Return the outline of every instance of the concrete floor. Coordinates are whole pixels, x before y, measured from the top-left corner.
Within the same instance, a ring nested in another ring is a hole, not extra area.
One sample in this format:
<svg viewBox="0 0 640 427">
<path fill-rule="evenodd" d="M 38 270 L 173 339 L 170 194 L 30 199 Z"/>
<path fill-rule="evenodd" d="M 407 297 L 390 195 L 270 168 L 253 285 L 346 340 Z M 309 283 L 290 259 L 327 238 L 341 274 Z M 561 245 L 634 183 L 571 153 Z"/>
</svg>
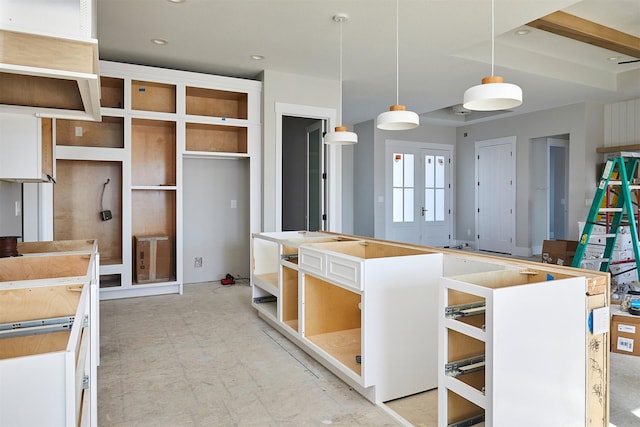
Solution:
<svg viewBox="0 0 640 427">
<path fill-rule="evenodd" d="M 98 417 L 100 427 L 117 426 L 208 426 L 390 426 L 401 425 L 388 412 L 366 400 L 257 317 L 250 304 L 250 287 L 244 283 L 224 288 L 216 283 L 185 285 L 183 296 L 172 295 L 105 301 L 101 302 L 101 364 L 98 370 Z M 611 353 L 611 425 L 619 427 L 640 426 L 640 357 Z M 435 419 L 418 423 L 422 426 L 435 425 Z"/>
</svg>

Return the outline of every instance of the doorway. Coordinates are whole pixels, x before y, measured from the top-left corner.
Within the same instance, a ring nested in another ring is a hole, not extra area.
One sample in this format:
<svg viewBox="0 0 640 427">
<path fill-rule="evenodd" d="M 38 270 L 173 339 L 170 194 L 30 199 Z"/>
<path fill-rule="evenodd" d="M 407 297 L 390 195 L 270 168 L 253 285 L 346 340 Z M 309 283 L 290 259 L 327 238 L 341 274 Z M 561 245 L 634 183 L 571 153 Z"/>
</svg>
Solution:
<svg viewBox="0 0 640 427">
<path fill-rule="evenodd" d="M 549 239 L 570 239 L 568 219 L 569 163 L 569 134 L 536 138 L 532 140 L 531 173 L 532 190 L 533 198 L 531 213 L 531 248 L 533 254 L 541 254 L 543 241 Z"/>
<path fill-rule="evenodd" d="M 285 231 L 298 230 L 316 231 L 325 229 L 326 214 L 324 210 L 326 198 L 325 177 L 326 177 L 325 164 L 326 150 L 322 140 L 325 128 L 325 120 L 320 119 L 288 116 L 282 116 L 282 219 L 281 230 Z"/>
<path fill-rule="evenodd" d="M 395 141 L 386 141 L 386 200 L 391 201 L 387 205 L 386 238 L 391 240 L 437 247 L 441 247 L 450 245 L 452 224 L 451 215 L 451 169 L 452 147 L 446 145 Z"/>
<path fill-rule="evenodd" d="M 515 160 L 516 136 L 480 141 L 476 141 L 475 147 L 476 153 L 476 241 L 479 250 L 506 254 L 513 254 L 515 246 Z"/>
</svg>

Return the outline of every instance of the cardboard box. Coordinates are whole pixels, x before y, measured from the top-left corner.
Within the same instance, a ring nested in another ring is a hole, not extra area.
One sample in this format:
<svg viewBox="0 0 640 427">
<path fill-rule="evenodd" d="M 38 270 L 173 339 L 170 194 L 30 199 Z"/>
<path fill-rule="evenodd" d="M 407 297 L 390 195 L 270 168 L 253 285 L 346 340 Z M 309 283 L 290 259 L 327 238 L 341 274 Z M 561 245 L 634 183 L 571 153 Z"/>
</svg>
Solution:
<svg viewBox="0 0 640 427">
<path fill-rule="evenodd" d="M 542 262 L 552 264 L 571 266 L 578 244 L 578 241 L 566 240 L 543 240 L 542 257 Z"/>
<path fill-rule="evenodd" d="M 134 236 L 135 256 L 134 280 L 138 283 L 146 283 L 171 280 L 172 267 L 170 242 L 168 236 Z"/>
<path fill-rule="evenodd" d="M 612 315 L 611 326 L 611 351 L 616 353 L 629 354 L 640 356 L 640 316 L 635 316 L 625 312 L 618 311 Z"/>
</svg>

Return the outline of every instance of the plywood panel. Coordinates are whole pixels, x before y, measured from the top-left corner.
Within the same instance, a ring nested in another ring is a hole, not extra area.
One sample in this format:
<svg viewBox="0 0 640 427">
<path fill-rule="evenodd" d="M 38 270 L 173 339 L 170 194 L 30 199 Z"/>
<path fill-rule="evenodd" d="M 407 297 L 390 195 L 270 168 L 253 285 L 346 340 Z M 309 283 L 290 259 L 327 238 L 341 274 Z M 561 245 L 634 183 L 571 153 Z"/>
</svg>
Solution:
<svg viewBox="0 0 640 427">
<path fill-rule="evenodd" d="M 69 110 L 84 111 L 84 106 L 76 80 L 59 79 L 8 73 L 0 73 L 0 103 L 3 104 L 21 106 L 28 106 Z"/>
<path fill-rule="evenodd" d="M 173 113 L 176 113 L 176 89 L 175 85 L 133 80 L 131 84 L 131 109 L 138 110 Z"/>
<path fill-rule="evenodd" d="M 26 242 L 18 242 L 17 247 L 18 253 L 22 255 L 27 254 L 37 254 L 61 252 L 83 251 L 88 252 L 92 251 L 96 243 L 95 240 L 60 240 L 58 241 L 48 241 Z"/>
<path fill-rule="evenodd" d="M 44 334 L 20 337 L 4 338 L 0 339 L 0 359 L 6 359 L 25 356 L 61 351 L 65 350 L 70 334 L 69 330 Z"/>
<path fill-rule="evenodd" d="M 0 62 L 8 64 L 75 72 L 79 73 L 96 74 L 94 56 L 95 44 L 74 40 L 57 38 L 25 33 L 0 30 L 0 45 L 2 49 L 0 53 Z"/>
<path fill-rule="evenodd" d="M 447 362 L 453 362 L 485 354 L 485 343 L 471 337 L 450 329 L 447 330 L 448 336 L 448 358 Z"/>
<path fill-rule="evenodd" d="M 90 255 L 55 255 L 57 256 L 35 257 L 26 257 L 4 258 L 0 259 L 0 281 L 14 281 L 65 277 L 85 276 L 91 273 L 88 270 L 89 267 Z"/>
<path fill-rule="evenodd" d="M 57 183 L 54 187 L 54 240 L 97 240 L 102 264 L 121 263 L 122 256 L 122 164 L 118 162 L 86 161 L 69 160 L 57 160 Z M 103 208 L 111 210 L 113 219 L 103 222 L 99 213 Z M 111 180 L 104 190 L 104 200 L 101 204 L 101 198 L 103 186 L 107 179 Z"/>
<path fill-rule="evenodd" d="M 361 327 L 361 312 L 358 306 L 362 300 L 360 295 L 307 274 L 304 276 L 305 296 L 305 337 L 332 332 L 353 329 Z"/>
<path fill-rule="evenodd" d="M 173 122 L 139 119 L 132 119 L 132 147 L 131 151 L 132 171 L 132 185 L 156 186 L 163 185 L 172 186 L 176 184 L 176 138 L 175 123 Z"/>
<path fill-rule="evenodd" d="M 54 160 L 52 118 L 41 118 L 42 146 L 42 173 L 54 177 Z"/>
<path fill-rule="evenodd" d="M 91 147 L 124 148 L 124 118 L 120 117 L 114 117 L 102 116 L 102 121 L 98 122 L 78 120 L 66 120 L 60 119 L 56 120 L 56 144 L 60 146 L 80 146 Z"/>
<path fill-rule="evenodd" d="M 295 330 L 297 330 L 298 308 L 298 271 L 285 267 L 283 267 L 282 272 L 283 291 L 282 296 L 282 317 L 284 322 L 296 321 Z"/>
<path fill-rule="evenodd" d="M 175 191 L 169 190 L 134 190 L 132 193 L 132 235 L 144 236 L 147 235 L 167 235 L 171 241 L 175 243 L 175 209 L 176 205 L 175 200 Z"/>
<path fill-rule="evenodd" d="M 471 417 L 483 414 L 484 410 L 471 402 L 456 394 L 448 390 L 446 390 L 448 397 L 448 401 L 447 405 L 448 409 L 448 423 L 452 423 L 462 421 Z"/>
<path fill-rule="evenodd" d="M 13 288 L 0 291 L 0 323 L 13 323 L 31 320 L 51 318 L 67 316 L 72 316 L 76 313 L 77 307 L 81 294 L 82 284 L 76 285 L 64 285 L 54 286 L 21 288 L 17 289 Z"/>
<path fill-rule="evenodd" d="M 211 125 L 204 124 L 186 123 L 186 151 L 193 151 L 216 152 L 240 153 L 247 154 L 247 129 L 239 127 Z"/>
<path fill-rule="evenodd" d="M 227 118 L 247 119 L 247 93 L 224 91 L 211 89 L 191 87 L 186 87 L 186 114 Z"/>
<path fill-rule="evenodd" d="M 100 77 L 101 89 L 101 107 L 124 109 L 124 81 L 120 78 L 103 77 Z"/>
</svg>

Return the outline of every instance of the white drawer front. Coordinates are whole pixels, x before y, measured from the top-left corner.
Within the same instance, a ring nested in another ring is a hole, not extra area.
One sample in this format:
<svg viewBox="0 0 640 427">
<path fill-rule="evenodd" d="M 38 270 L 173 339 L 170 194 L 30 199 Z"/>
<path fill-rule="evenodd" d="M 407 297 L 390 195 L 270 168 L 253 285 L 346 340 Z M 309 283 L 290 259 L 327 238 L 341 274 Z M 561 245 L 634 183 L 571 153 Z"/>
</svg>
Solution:
<svg viewBox="0 0 640 427">
<path fill-rule="evenodd" d="M 326 255 L 320 252 L 319 252 L 305 248 L 300 248 L 299 253 L 299 268 L 308 272 L 321 276 L 325 276 L 325 261 Z"/>
<path fill-rule="evenodd" d="M 360 261 L 353 260 L 327 255 L 327 268 L 326 275 L 327 279 L 358 290 L 362 290 L 362 282 L 361 278 L 362 262 Z"/>
</svg>

